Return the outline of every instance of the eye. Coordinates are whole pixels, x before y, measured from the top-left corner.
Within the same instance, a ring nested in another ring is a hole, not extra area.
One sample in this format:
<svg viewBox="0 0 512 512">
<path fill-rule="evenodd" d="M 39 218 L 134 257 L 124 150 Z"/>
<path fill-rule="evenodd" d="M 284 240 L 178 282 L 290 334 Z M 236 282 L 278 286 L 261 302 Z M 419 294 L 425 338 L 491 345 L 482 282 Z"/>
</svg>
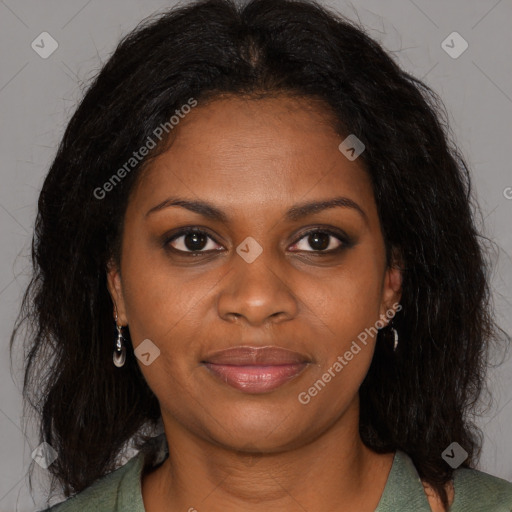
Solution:
<svg viewBox="0 0 512 512">
<path fill-rule="evenodd" d="M 178 232 L 170 238 L 166 240 L 165 246 L 171 246 L 175 251 L 187 253 L 195 253 L 206 252 L 214 250 L 218 250 L 217 244 L 207 232 L 196 228 L 188 228 Z"/>
<path fill-rule="evenodd" d="M 316 228 L 310 230 L 303 234 L 299 240 L 292 246 L 292 250 L 317 253 L 334 253 L 352 245 L 347 235 L 322 228 Z M 164 245 L 179 253 L 188 253 L 192 255 L 196 255 L 222 249 L 222 247 L 205 231 L 201 229 L 189 227 L 181 230 L 165 240 Z"/>
<path fill-rule="evenodd" d="M 350 244 L 348 238 L 340 233 L 336 233 L 326 229 L 315 228 L 303 234 L 299 241 L 295 243 L 293 247 L 300 251 L 326 253 L 335 252 Z M 313 248 L 310 251 L 307 247 Z"/>
</svg>

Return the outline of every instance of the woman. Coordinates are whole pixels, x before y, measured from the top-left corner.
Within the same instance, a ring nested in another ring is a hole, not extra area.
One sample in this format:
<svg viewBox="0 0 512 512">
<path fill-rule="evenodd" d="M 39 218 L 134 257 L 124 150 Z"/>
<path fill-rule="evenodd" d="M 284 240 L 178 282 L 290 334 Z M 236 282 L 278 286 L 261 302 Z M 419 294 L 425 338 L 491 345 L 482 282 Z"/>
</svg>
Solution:
<svg viewBox="0 0 512 512">
<path fill-rule="evenodd" d="M 490 307 L 485 258 L 478 239 L 469 198 L 469 176 L 462 159 L 446 138 L 443 112 L 433 91 L 400 69 L 378 45 L 355 26 L 311 2 L 255 0 L 240 8 L 227 0 L 208 0 L 176 9 L 138 28 L 121 42 L 88 91 L 69 124 L 40 196 L 34 248 L 35 275 L 24 299 L 24 319 L 35 323 L 26 370 L 26 393 L 41 415 L 41 439 L 53 449 L 49 470 L 68 499 L 51 511 L 296 511 L 509 510 L 512 505 L 512 484 L 475 470 L 480 438 L 468 417 L 483 385 L 486 348 L 497 332 Z M 123 465 L 120 458 L 131 439 L 140 452 Z"/>
</svg>

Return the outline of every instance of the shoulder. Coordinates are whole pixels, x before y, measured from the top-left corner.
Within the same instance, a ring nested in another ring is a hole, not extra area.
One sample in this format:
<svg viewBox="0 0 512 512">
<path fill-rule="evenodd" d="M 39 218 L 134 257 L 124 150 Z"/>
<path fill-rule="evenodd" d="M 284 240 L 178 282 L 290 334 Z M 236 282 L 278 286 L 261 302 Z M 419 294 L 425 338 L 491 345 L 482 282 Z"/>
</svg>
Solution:
<svg viewBox="0 0 512 512">
<path fill-rule="evenodd" d="M 39 512 L 123 512 L 128 510 L 132 512 L 144 512 L 141 488 L 141 477 L 145 466 L 157 466 L 165 460 L 169 453 L 167 442 L 164 433 L 148 440 L 137 454 L 122 466 L 98 480 L 88 488 L 62 502 Z"/>
<path fill-rule="evenodd" d="M 450 510 L 454 512 L 464 511 L 487 512 L 510 512 L 512 509 L 512 483 L 505 480 L 474 469 L 461 468 L 455 471 L 453 480 L 454 494 L 454 501 Z"/>
<path fill-rule="evenodd" d="M 138 484 L 137 479 L 140 478 L 140 473 L 142 469 L 143 458 L 138 454 L 121 467 L 108 474 L 81 492 L 69 498 L 65 501 L 57 504 L 40 512 L 114 512 L 118 510 L 126 510 L 121 506 L 121 502 L 128 502 L 135 503 L 137 496 L 134 491 L 138 490 Z M 127 496 L 127 492 L 135 495 L 131 496 Z M 129 509 L 134 511 L 139 512 L 139 509 Z"/>
<path fill-rule="evenodd" d="M 451 505 L 448 512 L 512 512 L 512 483 L 508 481 L 474 469 L 460 468 L 453 472 L 453 480 L 448 483 L 447 490 Z M 406 453 L 397 450 L 391 472 L 379 506 L 377 512 L 395 512 L 399 510 L 432 511 L 436 512 L 444 509 L 437 495 L 430 486 L 421 481 L 413 462 Z"/>
</svg>

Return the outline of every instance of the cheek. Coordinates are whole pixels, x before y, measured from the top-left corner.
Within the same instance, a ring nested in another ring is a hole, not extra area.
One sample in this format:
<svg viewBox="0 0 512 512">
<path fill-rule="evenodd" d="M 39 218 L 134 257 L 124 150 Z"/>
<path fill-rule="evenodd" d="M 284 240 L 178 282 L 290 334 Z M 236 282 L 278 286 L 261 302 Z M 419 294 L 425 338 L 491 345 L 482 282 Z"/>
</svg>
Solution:
<svg viewBox="0 0 512 512">
<path fill-rule="evenodd" d="M 209 271 L 199 270 L 191 266 L 187 268 L 170 265 L 165 256 L 153 257 L 151 264 L 147 263 L 151 255 L 145 260 L 143 255 L 134 250 L 125 260 L 125 276 L 123 280 L 123 291 L 133 347 L 137 354 L 137 348 L 143 340 L 149 339 L 159 349 L 159 356 L 148 367 L 138 361 L 139 366 L 149 386 L 158 397 L 171 403 L 180 403 L 190 398 L 191 389 L 206 345 L 214 327 L 219 325 L 219 318 L 214 307 L 216 295 L 223 285 L 222 279 L 228 269 L 218 266 Z"/>
<path fill-rule="evenodd" d="M 148 338 L 158 340 L 166 339 L 174 329 L 181 327 L 183 323 L 190 324 L 194 317 L 193 311 L 201 300 L 203 289 L 213 285 L 207 275 L 203 274 L 204 280 L 193 275 L 198 273 L 191 267 L 187 268 L 171 265 L 162 250 L 149 249 L 144 247 L 134 247 L 132 251 L 128 252 L 123 262 L 123 293 L 132 339 L 141 339 Z"/>
<path fill-rule="evenodd" d="M 382 294 L 383 271 L 378 261 L 362 251 L 354 251 L 339 270 L 332 273 L 321 288 L 314 288 L 318 302 L 327 322 L 328 326 L 333 326 L 333 332 L 341 334 L 344 340 L 355 337 L 366 328 L 374 324 L 379 318 Z"/>
<path fill-rule="evenodd" d="M 310 414 L 318 418 L 327 418 L 335 411 L 345 411 L 349 404 L 354 400 L 370 366 L 374 351 L 376 330 L 375 323 L 379 318 L 380 295 L 382 278 L 377 265 L 373 264 L 370 258 L 357 257 L 354 264 L 348 264 L 339 272 L 334 274 L 320 286 L 314 288 L 317 308 L 314 312 L 318 319 L 310 318 L 311 324 L 318 323 L 318 343 L 314 350 L 317 364 L 309 379 L 302 388 L 298 397 L 300 403 L 307 407 Z"/>
<path fill-rule="evenodd" d="M 122 283 L 132 344 L 137 355 L 137 347 L 145 340 L 149 339 L 157 348 L 158 356 L 148 365 L 143 364 L 142 359 L 138 360 L 138 364 L 149 386 L 160 400 L 179 403 L 189 397 L 188 384 L 196 363 L 198 350 L 193 341 L 198 339 L 201 321 L 196 312 L 201 303 L 203 286 L 208 284 L 208 280 L 186 279 L 183 271 L 161 263 L 141 264 L 135 252 L 125 260 L 125 278 Z"/>
</svg>

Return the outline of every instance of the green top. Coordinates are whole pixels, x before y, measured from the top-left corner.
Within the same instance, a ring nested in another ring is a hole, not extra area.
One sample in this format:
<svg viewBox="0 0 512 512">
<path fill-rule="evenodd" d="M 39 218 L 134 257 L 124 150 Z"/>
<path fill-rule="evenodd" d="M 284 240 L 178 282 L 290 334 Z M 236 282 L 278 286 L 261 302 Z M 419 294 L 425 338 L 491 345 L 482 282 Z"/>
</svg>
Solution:
<svg viewBox="0 0 512 512">
<path fill-rule="evenodd" d="M 145 512 L 141 490 L 141 474 L 145 465 L 158 466 L 168 457 L 168 447 L 164 433 L 153 439 L 157 451 L 142 450 L 124 465 L 100 479 L 83 491 L 63 502 L 41 512 Z M 512 483 L 476 470 L 463 468 L 455 470 L 454 475 L 455 498 L 449 512 L 512 512 Z M 397 450 L 385 488 L 375 512 L 431 512 L 423 486 L 411 459 L 403 452 Z"/>
</svg>

